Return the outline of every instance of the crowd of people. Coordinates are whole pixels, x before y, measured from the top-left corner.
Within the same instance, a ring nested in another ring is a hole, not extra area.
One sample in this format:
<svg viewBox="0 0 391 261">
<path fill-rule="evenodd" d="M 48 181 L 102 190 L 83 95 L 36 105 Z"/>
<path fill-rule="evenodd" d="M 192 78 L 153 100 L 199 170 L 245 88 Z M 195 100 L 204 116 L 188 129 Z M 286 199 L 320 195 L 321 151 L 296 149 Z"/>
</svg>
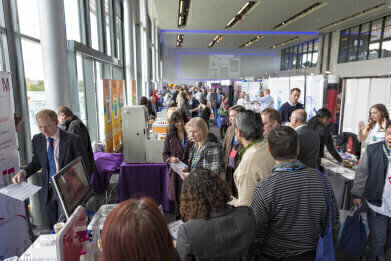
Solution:
<svg viewBox="0 0 391 261">
<path fill-rule="evenodd" d="M 236 105 L 230 107 L 227 95 L 222 94 L 220 89 L 214 90 L 200 87 L 177 87 L 159 93 L 155 91 L 150 98 L 142 97 L 139 104 L 147 106 L 150 117 L 155 117 L 159 107 L 166 103 L 168 127 L 162 157 L 168 167 L 167 188 L 169 199 L 175 203 L 175 217 L 184 221 L 180 228 L 176 239 L 172 239 L 164 219 L 153 200 L 147 198 L 127 200 L 119 204 L 108 216 L 102 232 L 103 260 L 246 260 L 255 257 L 259 260 L 315 260 L 318 239 L 325 225 L 331 227 L 333 244 L 337 242 L 340 226 L 338 205 L 329 181 L 318 171 L 325 146 L 337 162 L 344 162 L 335 147 L 329 125 L 333 115 L 327 108 L 320 108 L 314 117 L 307 121 L 307 113 L 298 101 L 301 94 L 299 89 L 291 90 L 289 101 L 281 106 L 280 111 L 273 109 L 274 100 L 266 88 L 258 100 L 261 111 L 245 110 L 246 93 L 241 92 Z M 368 206 L 368 221 L 371 234 L 369 249 L 372 260 L 382 260 L 384 251 L 391 214 L 391 181 L 391 124 L 387 108 L 382 104 L 376 104 L 370 108 L 367 125 L 360 121 L 357 139 L 364 145 L 352 192 L 354 203 L 360 206 L 365 202 Z M 51 226 L 57 221 L 60 212 L 50 182 L 51 176 L 78 156 L 82 156 L 88 173 L 92 173 L 95 169 L 88 129 L 69 108 L 62 106 L 55 111 L 45 109 L 38 113 L 36 119 L 41 133 L 33 136 L 33 161 L 14 176 L 13 182 L 20 183 L 42 168 L 42 184 L 41 195 Z M 210 131 L 210 120 L 214 117 L 213 113 L 218 113 L 220 122 L 220 140 Z M 170 164 L 184 162 L 187 167 L 176 173 Z M 20 128 L 23 117 L 15 115 L 16 129 Z M 332 219 L 327 216 L 330 210 Z"/>
</svg>

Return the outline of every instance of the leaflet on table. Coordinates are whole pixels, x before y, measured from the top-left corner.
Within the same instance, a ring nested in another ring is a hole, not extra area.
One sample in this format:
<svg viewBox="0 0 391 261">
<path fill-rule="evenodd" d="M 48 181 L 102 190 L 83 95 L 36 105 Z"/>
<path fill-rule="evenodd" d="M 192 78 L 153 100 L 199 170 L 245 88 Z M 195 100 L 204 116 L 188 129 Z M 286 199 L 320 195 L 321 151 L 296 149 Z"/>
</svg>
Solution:
<svg viewBox="0 0 391 261">
<path fill-rule="evenodd" d="M 174 240 L 177 240 L 177 236 L 178 234 L 179 228 L 184 222 L 180 220 L 176 220 L 178 221 L 173 222 L 169 224 L 168 223 L 168 228 L 170 233 Z"/>
<path fill-rule="evenodd" d="M 171 167 L 175 172 L 179 174 L 183 174 L 182 169 L 186 169 L 189 167 L 186 164 L 181 161 L 178 163 L 170 163 Z"/>
<path fill-rule="evenodd" d="M 8 186 L 1 189 L 0 188 L 0 193 L 5 195 L 16 199 L 22 201 L 26 200 L 28 198 L 33 195 L 41 189 L 42 188 L 28 183 L 26 182 L 21 182 L 23 183 L 19 184 L 14 183 Z"/>
</svg>

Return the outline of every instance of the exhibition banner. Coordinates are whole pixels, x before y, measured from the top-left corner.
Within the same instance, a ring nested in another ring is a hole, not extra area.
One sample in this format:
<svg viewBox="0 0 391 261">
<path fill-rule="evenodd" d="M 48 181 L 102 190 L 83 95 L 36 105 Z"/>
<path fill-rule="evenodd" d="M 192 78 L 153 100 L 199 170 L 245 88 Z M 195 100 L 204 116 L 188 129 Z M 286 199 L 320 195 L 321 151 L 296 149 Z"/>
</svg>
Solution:
<svg viewBox="0 0 391 261">
<path fill-rule="evenodd" d="M 120 144 L 119 141 L 119 98 L 117 86 L 117 80 L 110 80 L 111 98 L 111 102 L 112 110 L 111 108 L 112 116 L 112 121 L 113 139 L 114 151 L 116 151 L 119 147 Z"/>
<path fill-rule="evenodd" d="M 126 102 L 125 85 L 125 80 L 118 80 L 118 87 L 119 101 L 120 99 L 119 106 L 119 141 L 121 145 L 123 142 L 122 124 L 122 120 L 121 109 L 122 107 L 126 106 Z"/>
<path fill-rule="evenodd" d="M 20 170 L 16 140 L 16 134 L 14 118 L 12 106 L 12 96 L 11 75 L 7 72 L 0 72 L 0 147 L 0 189 L 12 184 L 12 178 Z M 0 260 L 15 256 L 20 256 L 30 244 L 24 202 L 9 197 L 4 195 L 0 194 Z"/>
<path fill-rule="evenodd" d="M 110 85 L 110 80 L 108 79 L 103 79 L 103 94 L 104 112 L 105 132 L 105 138 L 106 152 L 113 152 L 113 138 L 112 119 L 112 114 L 111 110 L 112 106 L 111 104 Z"/>
<path fill-rule="evenodd" d="M 132 94 L 131 92 L 132 96 L 131 95 L 132 99 L 132 105 L 137 105 L 136 102 L 137 93 L 136 84 L 136 80 L 132 80 Z"/>
</svg>

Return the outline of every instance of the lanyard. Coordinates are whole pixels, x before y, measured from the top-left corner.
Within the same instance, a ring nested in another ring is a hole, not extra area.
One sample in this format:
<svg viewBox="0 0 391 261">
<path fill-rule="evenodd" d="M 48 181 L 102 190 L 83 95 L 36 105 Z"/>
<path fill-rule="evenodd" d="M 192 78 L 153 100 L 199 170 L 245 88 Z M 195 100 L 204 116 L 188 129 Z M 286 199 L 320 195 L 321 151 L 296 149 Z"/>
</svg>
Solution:
<svg viewBox="0 0 391 261">
<path fill-rule="evenodd" d="M 199 154 L 197 154 L 198 148 L 196 147 L 194 151 L 191 163 L 191 171 L 192 171 L 194 170 L 196 161 L 198 160 Z"/>
<path fill-rule="evenodd" d="M 389 148 L 388 147 L 384 141 L 383 148 L 383 150 L 386 156 L 389 161 L 390 162 L 391 162 L 391 158 L 390 153 L 391 155 L 391 149 Z"/>
<path fill-rule="evenodd" d="M 272 170 L 274 171 L 295 171 L 300 170 L 306 167 L 305 166 L 304 164 L 302 165 L 298 166 L 300 167 L 290 168 L 276 168 Z"/>
<path fill-rule="evenodd" d="M 183 136 L 185 137 L 181 140 L 178 135 L 178 139 L 180 143 L 182 149 L 184 150 L 185 146 L 186 146 L 187 140 L 186 136 Z"/>
</svg>

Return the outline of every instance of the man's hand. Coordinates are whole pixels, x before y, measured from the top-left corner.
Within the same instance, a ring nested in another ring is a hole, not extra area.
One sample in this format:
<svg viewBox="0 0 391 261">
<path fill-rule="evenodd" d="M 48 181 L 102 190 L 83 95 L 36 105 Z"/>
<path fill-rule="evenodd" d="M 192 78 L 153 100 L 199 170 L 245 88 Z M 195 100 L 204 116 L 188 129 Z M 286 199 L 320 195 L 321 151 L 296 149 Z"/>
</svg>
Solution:
<svg viewBox="0 0 391 261">
<path fill-rule="evenodd" d="M 23 171 L 19 171 L 12 179 L 13 184 L 14 183 L 21 184 L 21 182 L 25 181 L 24 176 L 24 175 Z"/>
<path fill-rule="evenodd" d="M 184 180 L 190 173 L 191 172 L 187 172 L 187 169 L 182 169 L 182 174 L 180 174 L 180 177 Z"/>
<path fill-rule="evenodd" d="M 363 207 L 362 206 L 362 200 L 358 198 L 359 199 L 353 199 L 353 204 L 356 205 L 358 204 L 359 208 Z"/>
<path fill-rule="evenodd" d="M 171 157 L 170 159 L 170 163 L 178 163 L 181 161 L 179 159 L 175 157 Z"/>
<path fill-rule="evenodd" d="M 175 240 L 173 240 L 173 244 L 176 249 L 177 241 Z"/>
</svg>

